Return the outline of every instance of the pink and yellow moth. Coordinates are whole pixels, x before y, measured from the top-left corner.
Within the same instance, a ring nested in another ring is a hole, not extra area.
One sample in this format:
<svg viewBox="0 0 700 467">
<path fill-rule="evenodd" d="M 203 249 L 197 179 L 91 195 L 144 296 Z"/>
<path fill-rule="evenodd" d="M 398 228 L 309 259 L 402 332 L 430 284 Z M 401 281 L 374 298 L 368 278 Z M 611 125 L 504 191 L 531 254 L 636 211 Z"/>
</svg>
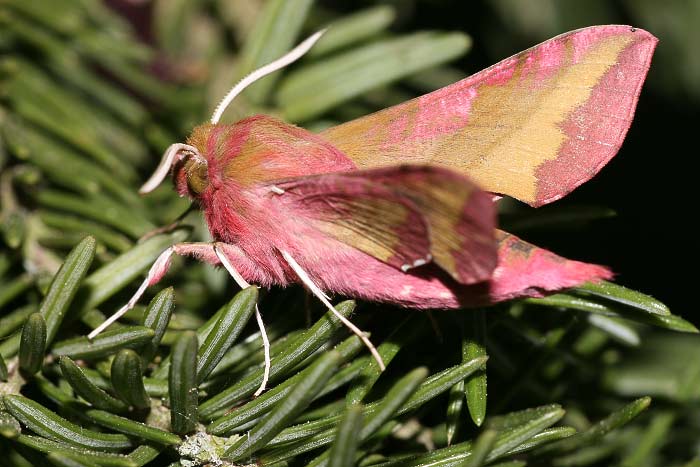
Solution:
<svg viewBox="0 0 700 467">
<path fill-rule="evenodd" d="M 630 125 L 657 39 L 646 31 L 626 26 L 595 26 L 562 34 L 445 88 L 316 134 L 269 116 L 258 115 L 227 125 L 218 122 L 231 100 L 252 82 L 298 59 L 310 49 L 323 32 L 311 36 L 285 56 L 247 76 L 228 93 L 209 122 L 195 128 L 185 144 L 173 144 L 141 192 L 150 192 L 171 172 L 179 195 L 192 198 L 202 209 L 214 243 L 177 243 L 163 252 L 130 302 L 89 335 L 95 336 L 134 305 L 147 287 L 158 282 L 168 270 L 171 254 L 188 255 L 214 265 L 223 265 L 242 288 L 252 283 L 266 287 L 302 283 L 364 340 L 383 369 L 380 356 L 363 333 L 334 310 L 327 293 L 421 309 L 454 309 L 485 305 L 521 297 L 533 297 L 613 276 L 607 268 L 566 259 L 497 229 L 495 202 L 501 196 L 510 196 L 536 207 L 557 200 L 595 175 L 617 152 Z M 256 309 L 256 318 L 265 338 L 261 315 Z"/>
</svg>

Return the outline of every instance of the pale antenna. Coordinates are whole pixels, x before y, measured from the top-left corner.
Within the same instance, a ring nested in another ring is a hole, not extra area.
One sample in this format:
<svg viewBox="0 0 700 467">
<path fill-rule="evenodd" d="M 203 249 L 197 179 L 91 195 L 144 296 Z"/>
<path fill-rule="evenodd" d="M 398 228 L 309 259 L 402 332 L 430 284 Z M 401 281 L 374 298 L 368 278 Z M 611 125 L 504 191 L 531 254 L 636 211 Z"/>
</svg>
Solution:
<svg viewBox="0 0 700 467">
<path fill-rule="evenodd" d="M 167 175 L 172 165 L 181 159 L 187 154 L 191 154 L 199 160 L 206 164 L 206 160 L 199 153 L 197 149 L 193 146 L 181 143 L 176 143 L 169 146 L 163 155 L 159 165 L 151 176 L 143 185 L 139 190 L 139 194 L 146 194 L 157 188 Z"/>
<path fill-rule="evenodd" d="M 217 124 L 226 109 L 236 96 L 251 84 L 267 75 L 276 71 L 292 63 L 300 58 L 307 53 L 324 33 L 327 30 L 323 29 L 309 37 L 285 55 L 270 63 L 252 72 L 239 81 L 228 93 L 217 106 L 210 120 L 212 124 Z"/>
</svg>

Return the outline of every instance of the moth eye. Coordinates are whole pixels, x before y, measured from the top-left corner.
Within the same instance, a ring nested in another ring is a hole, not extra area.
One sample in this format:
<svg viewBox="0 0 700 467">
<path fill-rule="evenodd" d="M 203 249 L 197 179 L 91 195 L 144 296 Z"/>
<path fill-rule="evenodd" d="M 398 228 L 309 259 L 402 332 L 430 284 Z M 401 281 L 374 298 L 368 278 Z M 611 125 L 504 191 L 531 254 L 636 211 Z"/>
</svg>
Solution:
<svg viewBox="0 0 700 467">
<path fill-rule="evenodd" d="M 206 188 L 208 184 L 207 165 L 193 158 L 189 158 L 185 164 L 184 169 L 187 175 L 187 184 L 189 189 L 192 194 L 197 195 L 201 194 Z"/>
</svg>

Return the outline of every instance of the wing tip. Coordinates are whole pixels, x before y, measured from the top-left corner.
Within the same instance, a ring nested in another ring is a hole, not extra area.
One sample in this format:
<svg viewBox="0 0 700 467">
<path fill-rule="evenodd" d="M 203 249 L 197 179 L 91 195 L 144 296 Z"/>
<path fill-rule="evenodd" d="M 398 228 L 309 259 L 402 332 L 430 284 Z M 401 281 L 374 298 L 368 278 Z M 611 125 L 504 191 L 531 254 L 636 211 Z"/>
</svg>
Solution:
<svg viewBox="0 0 700 467">
<path fill-rule="evenodd" d="M 603 32 L 615 34 L 632 34 L 636 36 L 641 40 L 648 40 L 655 43 L 659 41 L 654 35 L 645 29 L 630 25 L 620 24 L 610 24 L 606 25 L 597 25 L 585 27 L 564 33 L 561 36 L 573 35 L 582 33 L 599 32 Z"/>
<path fill-rule="evenodd" d="M 615 137 L 606 142 L 606 147 L 588 147 L 587 157 L 581 157 L 582 151 L 572 151 L 580 155 L 572 158 L 571 149 L 563 152 L 555 159 L 547 161 L 537 169 L 538 188 L 533 199 L 520 199 L 533 207 L 539 207 L 562 198 L 593 177 L 617 154 L 627 134 L 636 110 L 639 97 L 648 72 L 658 39 L 646 30 L 626 25 L 608 25 L 606 26 L 595 26 L 577 31 L 587 31 L 596 30 L 607 35 L 634 34 L 636 38 L 625 47 L 618 57 L 622 66 L 632 70 L 637 69 L 636 73 L 631 72 L 627 73 L 626 83 L 628 99 L 619 101 L 620 108 L 626 109 L 624 122 L 621 118 L 617 123 L 619 131 Z M 571 170 L 571 166 L 565 167 L 560 159 L 565 159 L 572 163 L 583 163 L 579 170 Z M 588 140 L 599 140 L 596 130 L 587 136 Z M 583 107 L 590 106 L 593 99 L 589 99 Z"/>
<path fill-rule="evenodd" d="M 544 249 L 536 247 L 512 235 L 500 232 L 501 246 L 499 258 L 499 266 L 491 282 L 490 292 L 492 303 L 516 298 L 541 297 L 561 290 L 579 286 L 585 283 L 591 282 L 595 283 L 613 278 L 614 274 L 609 268 L 600 265 L 566 259 Z"/>
</svg>

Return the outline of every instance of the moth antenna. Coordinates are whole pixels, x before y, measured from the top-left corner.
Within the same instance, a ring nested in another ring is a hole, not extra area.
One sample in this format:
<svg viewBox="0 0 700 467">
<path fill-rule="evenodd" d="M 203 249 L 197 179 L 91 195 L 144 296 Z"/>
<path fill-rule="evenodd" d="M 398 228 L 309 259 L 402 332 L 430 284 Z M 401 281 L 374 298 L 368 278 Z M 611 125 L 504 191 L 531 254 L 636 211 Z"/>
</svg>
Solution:
<svg viewBox="0 0 700 467">
<path fill-rule="evenodd" d="M 235 97 L 251 84 L 267 75 L 284 67 L 292 63 L 300 58 L 307 53 L 324 33 L 327 29 L 323 29 L 309 37 L 289 52 L 276 60 L 255 70 L 246 76 L 237 83 L 218 104 L 210 120 L 212 124 L 218 123 L 225 110 Z"/>
<path fill-rule="evenodd" d="M 338 319 L 356 335 L 361 339 L 376 361 L 381 371 L 385 371 L 385 365 L 380 355 L 375 347 L 363 332 L 349 320 L 339 313 L 330 302 L 327 296 L 312 280 L 306 272 L 287 251 L 282 250 L 281 253 L 284 258 L 297 275 L 302 282 Z"/>
<path fill-rule="evenodd" d="M 206 164 L 206 159 L 202 157 L 198 150 L 193 146 L 181 143 L 177 143 L 169 146 L 164 153 L 158 166 L 151 176 L 142 186 L 139 190 L 139 194 L 146 194 L 152 191 L 159 186 L 168 174 L 173 164 L 183 158 L 186 152 L 192 154 L 199 160 Z"/>
<path fill-rule="evenodd" d="M 264 357 L 264 372 L 261 384 L 254 394 L 255 397 L 259 396 L 266 388 L 269 377 L 271 365 L 270 350 L 270 344 L 260 312 L 256 302 L 255 311 L 255 315 L 263 343 Z M 251 286 L 233 266 L 228 259 L 228 257 L 214 245 L 214 251 L 216 255 L 237 284 L 243 289 Z"/>
</svg>

